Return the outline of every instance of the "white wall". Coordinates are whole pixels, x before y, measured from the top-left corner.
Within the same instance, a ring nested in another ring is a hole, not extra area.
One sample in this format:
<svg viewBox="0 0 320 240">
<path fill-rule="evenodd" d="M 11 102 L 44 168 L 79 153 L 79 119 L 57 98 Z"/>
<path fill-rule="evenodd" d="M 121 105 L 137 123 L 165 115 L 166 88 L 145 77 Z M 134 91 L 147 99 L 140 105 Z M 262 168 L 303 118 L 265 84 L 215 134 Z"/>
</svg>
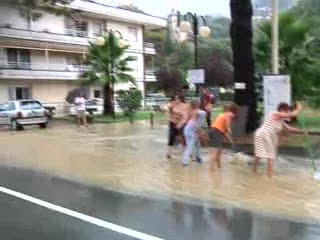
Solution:
<svg viewBox="0 0 320 240">
<path fill-rule="evenodd" d="M 124 57 L 130 56 L 138 58 L 137 59 L 136 61 L 128 62 L 129 67 L 135 69 L 135 70 L 130 73 L 133 77 L 137 78 L 138 81 L 141 81 L 143 79 L 144 75 L 144 59 L 142 54 L 140 53 L 128 53 L 128 52 L 124 54 Z"/>
<path fill-rule="evenodd" d="M 3 26 L 7 24 L 9 24 L 14 28 L 27 29 L 27 23 L 26 19 L 22 18 L 18 11 L 18 10 L 4 6 L 1 6 L 0 9 L 0 25 Z"/>
<path fill-rule="evenodd" d="M 0 64 L 7 63 L 7 56 L 6 49 L 0 47 Z"/>
<path fill-rule="evenodd" d="M 107 21 L 106 26 L 107 29 L 114 29 L 120 32 L 125 40 L 129 43 L 131 49 L 142 51 L 143 49 L 143 39 L 142 26 L 136 25 L 131 25 L 128 23 L 123 23 L 111 21 Z M 130 41 L 129 38 L 129 27 L 136 28 L 137 30 L 137 41 Z"/>
<path fill-rule="evenodd" d="M 32 69 L 45 69 L 47 68 L 46 63 L 45 55 L 45 51 L 36 51 L 32 50 L 31 52 L 30 50 L 30 56 Z"/>
<path fill-rule="evenodd" d="M 67 96 L 68 92 L 75 88 L 76 88 L 76 83 L 72 84 L 71 82 L 64 82 L 44 81 L 34 81 L 32 84 L 32 88 L 33 98 L 45 103 L 52 103 L 65 102 L 65 97 Z"/>
<path fill-rule="evenodd" d="M 3 84 L 1 80 L 0 82 L 0 103 L 2 103 L 8 100 L 8 85 L 4 83 Z"/>
<path fill-rule="evenodd" d="M 56 33 L 64 34 L 65 33 L 64 29 L 65 27 L 64 16 L 57 16 L 52 14 L 44 13 L 42 17 L 36 21 L 31 23 L 31 29 L 35 31 L 40 31 L 49 30 L 49 32 Z"/>
</svg>

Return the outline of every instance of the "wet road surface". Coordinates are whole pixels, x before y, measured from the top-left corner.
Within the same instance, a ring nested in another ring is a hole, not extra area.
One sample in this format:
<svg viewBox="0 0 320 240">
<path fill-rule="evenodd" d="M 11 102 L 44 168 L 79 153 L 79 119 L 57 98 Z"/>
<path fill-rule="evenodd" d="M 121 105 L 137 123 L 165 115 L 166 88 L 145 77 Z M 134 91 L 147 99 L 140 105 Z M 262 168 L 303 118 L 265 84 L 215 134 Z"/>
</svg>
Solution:
<svg viewBox="0 0 320 240">
<path fill-rule="evenodd" d="M 163 239 L 172 240 L 186 239 L 235 240 L 277 240 L 281 239 L 300 240 L 315 240 L 320 239 L 320 226 L 315 224 L 308 224 L 271 216 L 265 216 L 247 211 L 233 208 L 222 208 L 214 204 L 197 203 L 192 204 L 167 198 L 162 199 L 142 197 L 108 191 L 98 188 L 90 187 L 43 174 L 12 168 L 0 167 L 0 179 L 1 187 L 8 188 L 68 209 L 76 211 L 96 218 Z M 75 239 L 79 240 L 90 239 L 136 239 L 123 234 L 108 230 L 66 215 L 61 213 L 55 212 L 37 205 L 0 192 L 0 209 L 1 213 L 0 228 L 0 239 L 21 239 L 25 240 L 60 239 Z"/>
<path fill-rule="evenodd" d="M 300 221 L 315 221 L 320 222 L 320 184 L 312 180 L 312 171 L 310 160 L 306 159 L 292 160 L 281 156 L 277 161 L 277 176 L 271 180 L 265 177 L 265 167 L 261 165 L 262 176 L 252 175 L 250 166 L 242 163 L 235 163 L 229 155 L 225 155 L 221 172 L 212 174 L 209 170 L 210 156 L 207 149 L 202 149 L 204 163 L 200 165 L 194 162 L 187 168 L 182 168 L 181 164 L 182 154 L 181 149 L 177 149 L 171 160 L 166 159 L 167 126 L 163 125 L 156 126 L 153 130 L 148 127 L 148 123 L 138 122 L 133 126 L 127 123 L 105 125 L 101 124 L 96 124 L 87 129 L 80 129 L 70 124 L 53 125 L 48 129 L 29 128 L 25 131 L 15 133 L 7 130 L 0 130 L 0 166 L 7 166 L 28 169 L 76 182 L 119 192 L 131 193 L 141 196 L 158 196 L 169 197 L 184 201 L 189 200 L 197 202 L 213 202 L 218 203 L 222 206 L 231 206 L 242 209 L 296 219 Z"/>
</svg>

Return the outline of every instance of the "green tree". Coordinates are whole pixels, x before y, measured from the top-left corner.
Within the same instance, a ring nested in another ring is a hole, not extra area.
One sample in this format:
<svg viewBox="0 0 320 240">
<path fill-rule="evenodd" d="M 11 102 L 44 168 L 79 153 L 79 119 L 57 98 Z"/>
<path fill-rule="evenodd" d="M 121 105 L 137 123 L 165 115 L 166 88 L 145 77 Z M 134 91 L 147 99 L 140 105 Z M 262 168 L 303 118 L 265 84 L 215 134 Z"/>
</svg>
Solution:
<svg viewBox="0 0 320 240">
<path fill-rule="evenodd" d="M 133 117 L 135 113 L 139 110 L 140 110 L 141 106 L 142 99 L 143 99 L 141 91 L 136 89 L 132 89 L 130 90 L 121 90 L 117 91 L 118 98 L 117 100 L 121 109 L 123 110 L 124 114 L 130 117 L 130 121 L 132 125 L 133 122 Z"/>
<path fill-rule="evenodd" d="M 103 36 L 104 42 L 103 46 L 99 46 L 93 43 L 90 43 L 88 56 L 87 59 L 88 70 L 83 74 L 83 84 L 99 84 L 104 86 L 104 114 L 113 114 L 115 110 L 114 107 L 114 88 L 115 84 L 120 83 L 125 83 L 130 82 L 136 85 L 134 77 L 129 73 L 134 70 L 128 66 L 129 62 L 135 60 L 132 56 L 126 57 L 125 58 L 124 54 L 128 46 L 123 46 L 120 39 L 113 34 L 107 34 Z"/>
<path fill-rule="evenodd" d="M 131 4 L 125 4 L 117 6 L 117 8 L 125 10 L 128 10 L 134 12 L 140 13 L 144 13 L 145 12 L 138 7 L 138 6 Z"/>
<path fill-rule="evenodd" d="M 313 30 L 314 26 L 310 20 L 302 15 L 299 16 L 293 11 L 281 14 L 279 21 L 280 65 L 280 73 L 290 75 L 292 79 L 292 83 L 293 97 L 296 99 L 302 99 L 306 96 L 311 96 L 319 86 L 318 80 L 317 79 L 320 74 L 319 65 L 319 59 L 313 58 L 308 51 L 307 47 L 309 42 L 313 39 Z M 254 45 L 255 47 L 255 57 L 257 64 L 258 71 L 261 73 L 270 73 L 271 65 L 270 61 L 271 43 L 271 21 L 266 21 L 261 25 L 256 37 Z"/>
<path fill-rule="evenodd" d="M 42 17 L 44 12 L 47 12 L 52 13 L 58 15 L 66 15 L 71 14 L 71 10 L 67 8 L 67 5 L 73 2 L 73 0 L 4 0 L 4 2 L 8 4 L 16 7 L 19 11 L 21 16 L 26 19 L 28 27 L 28 29 L 31 29 L 31 23 L 35 21 L 36 21 Z"/>
</svg>

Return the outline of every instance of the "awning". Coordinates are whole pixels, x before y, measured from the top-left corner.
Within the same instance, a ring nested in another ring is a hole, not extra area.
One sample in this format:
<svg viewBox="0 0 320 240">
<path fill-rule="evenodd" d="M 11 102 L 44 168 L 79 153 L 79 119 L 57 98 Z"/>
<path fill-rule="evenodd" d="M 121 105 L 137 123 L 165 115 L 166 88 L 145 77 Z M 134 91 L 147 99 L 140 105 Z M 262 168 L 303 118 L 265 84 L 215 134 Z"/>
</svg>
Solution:
<svg viewBox="0 0 320 240">
<path fill-rule="evenodd" d="M 40 50 L 44 50 L 60 52 L 81 53 L 81 54 L 86 53 L 87 53 L 87 48 L 88 47 L 79 45 L 63 43 L 57 43 L 41 41 L 27 40 L 21 39 L 1 38 L 0 41 L 0 47 L 7 48 L 18 48 L 23 49 Z"/>
</svg>

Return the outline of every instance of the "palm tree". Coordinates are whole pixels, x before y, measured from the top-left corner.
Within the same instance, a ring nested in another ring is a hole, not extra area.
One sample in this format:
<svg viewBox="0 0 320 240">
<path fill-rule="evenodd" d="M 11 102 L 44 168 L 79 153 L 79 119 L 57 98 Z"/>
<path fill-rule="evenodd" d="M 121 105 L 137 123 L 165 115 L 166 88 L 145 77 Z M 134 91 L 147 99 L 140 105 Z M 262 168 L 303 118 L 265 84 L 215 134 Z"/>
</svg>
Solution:
<svg viewBox="0 0 320 240">
<path fill-rule="evenodd" d="M 38 20 L 39 19 L 43 16 L 43 12 L 49 12 L 58 15 L 67 15 L 72 12 L 70 10 L 66 8 L 66 4 L 67 5 L 73 2 L 73 0 L 4 0 L 5 3 L 12 5 L 18 8 L 19 11 L 21 16 L 27 20 L 28 28 L 30 31 L 31 27 L 31 23 Z"/>
<path fill-rule="evenodd" d="M 294 11 L 281 14 L 279 18 L 279 27 L 280 33 L 279 37 L 280 67 L 280 72 L 283 74 L 290 74 L 292 81 L 293 98 L 300 99 L 306 97 L 310 97 L 314 94 L 318 95 L 320 85 L 318 79 L 320 72 L 319 68 L 320 62 L 318 57 L 319 47 L 313 44 L 317 42 L 317 35 L 312 31 L 319 26 L 315 24 L 312 19 L 306 18 L 302 15 Z M 271 22 L 266 20 L 260 27 L 254 43 L 255 49 L 255 57 L 257 64 L 258 70 L 263 73 L 270 73 L 271 66 L 270 59 L 270 53 L 271 49 L 270 45 L 271 39 Z M 317 92 L 313 93 L 316 88 Z"/>
<path fill-rule="evenodd" d="M 102 40 L 103 44 L 90 43 L 88 56 L 87 61 L 88 69 L 83 75 L 83 84 L 99 84 L 104 86 L 104 114 L 114 114 L 114 88 L 115 84 L 120 83 L 125 83 L 130 82 L 136 84 L 133 76 L 129 74 L 133 70 L 127 65 L 131 61 L 135 60 L 132 56 L 126 57 L 124 55 L 125 51 L 128 47 L 127 45 L 123 44 L 122 40 L 118 38 L 114 33 L 103 35 Z"/>
<path fill-rule="evenodd" d="M 235 102 L 243 109 L 248 109 L 248 114 L 247 114 L 245 127 L 247 132 L 254 130 L 257 126 L 256 104 L 256 100 L 254 76 L 254 61 L 252 48 L 253 44 L 253 39 L 252 18 L 253 12 L 251 0 L 230 0 L 230 5 L 232 21 L 230 31 L 233 54 L 233 61 L 235 81 L 237 83 L 245 83 L 245 89 L 236 89 L 235 98 Z"/>
</svg>

